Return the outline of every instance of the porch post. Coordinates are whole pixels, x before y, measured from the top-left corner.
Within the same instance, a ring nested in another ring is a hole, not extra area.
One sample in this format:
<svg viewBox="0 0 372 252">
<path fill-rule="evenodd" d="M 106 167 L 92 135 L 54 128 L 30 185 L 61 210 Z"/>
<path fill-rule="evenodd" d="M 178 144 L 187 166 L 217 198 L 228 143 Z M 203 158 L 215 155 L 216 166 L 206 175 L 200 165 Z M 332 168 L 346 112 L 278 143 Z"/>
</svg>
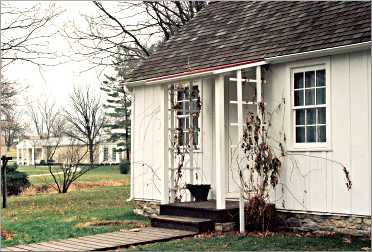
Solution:
<svg viewBox="0 0 372 252">
<path fill-rule="evenodd" d="M 215 131 L 215 135 L 216 139 L 215 143 L 216 157 L 215 155 L 216 178 L 216 209 L 225 209 L 225 169 L 228 167 L 225 167 L 226 156 L 225 133 L 225 112 L 224 105 L 225 107 L 224 79 L 224 75 L 218 75 L 215 79 Z"/>
<path fill-rule="evenodd" d="M 35 149 L 33 146 L 31 149 L 31 165 L 35 165 Z"/>
<path fill-rule="evenodd" d="M 16 162 L 18 166 L 20 163 L 20 148 L 19 150 L 18 145 L 16 149 L 17 161 Z"/>
<path fill-rule="evenodd" d="M 238 115 L 238 142 L 240 142 L 242 138 L 243 134 L 243 114 L 242 85 L 242 72 L 241 70 L 237 70 L 237 95 Z M 239 222 L 240 232 L 243 233 L 245 232 L 245 224 L 244 207 L 245 203 L 243 195 L 244 193 L 242 184 L 240 184 L 239 208 Z M 242 172 L 241 169 L 240 172 Z"/>
<path fill-rule="evenodd" d="M 27 150 L 27 166 L 30 166 L 30 159 L 31 161 L 30 154 L 30 148 L 25 149 Z"/>
<path fill-rule="evenodd" d="M 161 89 L 160 106 L 160 110 L 161 132 L 161 145 L 162 147 L 160 151 L 161 154 L 159 158 L 160 158 L 162 184 L 161 187 L 161 204 L 165 204 L 169 203 L 169 165 L 168 156 L 169 152 L 168 129 L 168 85 L 162 85 L 158 87 Z"/>
</svg>

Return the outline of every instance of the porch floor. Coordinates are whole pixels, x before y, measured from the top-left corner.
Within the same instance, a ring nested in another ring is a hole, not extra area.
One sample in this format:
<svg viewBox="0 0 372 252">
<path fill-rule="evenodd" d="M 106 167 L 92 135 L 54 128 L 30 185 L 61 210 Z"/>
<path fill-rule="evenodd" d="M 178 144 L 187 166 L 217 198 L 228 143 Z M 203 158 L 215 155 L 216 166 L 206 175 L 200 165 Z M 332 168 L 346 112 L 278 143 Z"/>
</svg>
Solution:
<svg viewBox="0 0 372 252">
<path fill-rule="evenodd" d="M 220 211 L 220 209 L 217 209 L 216 206 L 216 201 L 214 200 L 207 200 L 209 201 L 204 201 L 196 202 L 198 201 L 187 202 L 183 202 L 167 204 L 169 206 L 179 207 L 186 208 L 190 208 L 203 210 L 207 210 L 212 211 L 210 210 Z M 230 210 L 239 208 L 239 202 L 237 201 L 226 201 L 226 209 Z"/>
</svg>

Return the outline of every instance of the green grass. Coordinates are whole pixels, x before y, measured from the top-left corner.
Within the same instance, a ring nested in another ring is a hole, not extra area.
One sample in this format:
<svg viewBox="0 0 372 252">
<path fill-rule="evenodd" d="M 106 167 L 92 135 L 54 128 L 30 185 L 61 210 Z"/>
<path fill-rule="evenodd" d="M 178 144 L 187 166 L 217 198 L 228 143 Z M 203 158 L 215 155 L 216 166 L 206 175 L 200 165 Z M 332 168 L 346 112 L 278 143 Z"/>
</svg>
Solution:
<svg viewBox="0 0 372 252">
<path fill-rule="evenodd" d="M 66 194 L 45 194 L 33 196 L 28 196 L 10 197 L 8 207 L 2 213 L 2 230 L 10 232 L 15 236 L 11 239 L 1 241 L 6 246 L 10 246 L 19 244 L 23 244 L 75 237 L 93 234 L 120 230 L 121 229 L 135 227 L 132 225 L 125 224 L 110 226 L 79 227 L 78 224 L 94 221 L 104 221 L 133 220 L 142 223 L 148 223 L 147 219 L 134 215 L 132 211 L 132 204 L 125 201 L 129 194 L 129 186 L 119 186 L 117 187 L 97 187 L 93 189 L 81 191 L 72 191 Z"/>
<path fill-rule="evenodd" d="M 2 246 L 10 246 L 76 237 L 131 228 L 139 224 L 149 225 L 149 219 L 133 215 L 133 204 L 125 201 L 129 195 L 129 176 L 120 174 L 117 166 L 105 166 L 90 171 L 79 179 L 79 183 L 91 183 L 113 181 L 127 181 L 124 186 L 99 186 L 82 190 L 76 190 L 63 194 L 52 193 L 46 194 L 37 194 L 33 196 L 8 197 L 8 208 L 2 211 L 1 219 L 2 223 L 1 230 L 12 233 L 12 239 L 2 240 Z M 351 244 L 345 243 L 341 236 L 329 237 L 297 237 L 292 235 L 276 234 L 270 237 L 261 238 L 250 236 L 242 236 L 230 234 L 226 234 L 222 236 L 189 238 L 134 247 L 130 250 L 141 250 L 160 251 L 169 250 L 173 251 L 256 250 L 359 250 L 363 247 L 370 247 L 370 241 L 354 238 Z M 132 221 L 132 223 L 125 222 L 114 225 L 95 226 L 83 225 L 88 223 L 98 221 Z M 49 176 L 44 177 L 30 177 L 31 182 L 38 185 L 51 181 Z M 30 167 L 20 167 L 29 174 L 35 174 L 36 170 L 29 171 Z M 47 168 L 37 167 L 42 170 Z"/>
<path fill-rule="evenodd" d="M 87 173 L 79 179 L 78 183 L 90 183 L 114 181 L 127 182 L 122 186 L 98 186 L 88 189 L 71 191 L 65 194 L 49 193 L 43 193 L 30 196 L 8 197 L 8 207 L 2 211 L 1 218 L 2 222 L 1 230 L 9 232 L 13 235 L 13 239 L 2 240 L 3 245 L 8 246 L 54 240 L 120 230 L 134 227 L 138 224 L 148 224 L 148 219 L 133 215 L 132 211 L 133 207 L 132 203 L 125 202 L 129 195 L 129 176 L 121 174 L 117 166 L 107 167 L 102 166 Z M 95 221 L 125 221 L 123 220 L 134 221 L 139 223 L 119 223 L 115 225 L 95 226 L 82 227 L 79 224 Z M 31 177 L 30 180 L 33 185 L 38 185 L 52 182 L 50 176 L 43 177 Z M 31 167 L 23 168 L 29 175 Z"/>
<path fill-rule="evenodd" d="M 23 172 L 27 174 L 28 175 L 36 175 L 45 174 L 49 174 L 49 171 L 47 166 L 39 166 L 33 167 L 35 166 L 30 167 L 26 166 L 19 166 L 17 170 L 21 172 Z"/>
<path fill-rule="evenodd" d="M 360 250 L 364 247 L 370 247 L 370 241 L 354 238 L 351 244 L 345 243 L 341 236 L 329 237 L 300 237 L 290 236 L 278 233 L 270 237 L 259 237 L 243 236 L 228 234 L 219 237 L 191 238 L 186 238 L 182 240 L 175 240 L 167 242 L 162 242 L 139 246 L 129 249 L 132 250 L 160 251 L 232 251 L 249 251 L 266 250 L 270 251 L 279 250 L 283 251 L 288 250 L 314 251 L 329 250 L 339 251 L 344 250 Z"/>
<path fill-rule="evenodd" d="M 117 165 L 111 166 L 100 166 L 88 172 L 78 179 L 76 182 L 81 183 L 92 183 L 97 182 L 119 180 L 123 181 L 125 180 L 129 182 L 129 175 L 125 175 L 121 174 Z M 28 175 L 45 174 L 49 174 L 48 167 L 41 166 L 36 168 L 32 167 L 19 167 L 18 170 L 27 173 Z M 32 185 L 40 185 L 45 184 L 45 185 L 54 183 L 51 176 L 41 176 L 37 177 L 28 177 Z"/>
</svg>

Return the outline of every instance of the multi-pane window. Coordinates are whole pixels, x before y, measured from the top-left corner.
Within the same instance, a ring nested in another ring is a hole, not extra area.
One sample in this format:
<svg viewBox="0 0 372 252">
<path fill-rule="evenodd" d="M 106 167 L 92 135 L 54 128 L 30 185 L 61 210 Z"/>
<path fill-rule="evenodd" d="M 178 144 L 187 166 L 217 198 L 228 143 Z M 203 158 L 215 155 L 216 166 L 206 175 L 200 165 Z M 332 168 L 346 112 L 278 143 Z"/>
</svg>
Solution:
<svg viewBox="0 0 372 252">
<path fill-rule="evenodd" d="M 198 115 L 200 99 L 200 94 L 198 86 L 193 86 L 191 94 L 191 107 L 190 104 L 190 95 L 189 88 L 187 87 L 181 90 L 177 91 L 177 103 L 178 107 L 177 116 L 178 129 L 180 129 L 179 140 L 182 145 L 188 145 L 191 137 L 193 141 L 193 145 L 197 148 L 199 141 L 199 130 L 200 132 L 199 123 L 199 115 Z M 190 136 L 190 114 L 194 114 L 198 116 L 191 116 L 192 118 L 193 137 Z M 188 110 L 191 109 L 191 111 Z"/>
<path fill-rule="evenodd" d="M 104 147 L 103 152 L 103 161 L 108 161 L 108 147 Z"/>
<path fill-rule="evenodd" d="M 116 148 L 112 148 L 112 161 L 116 161 Z"/>
<path fill-rule="evenodd" d="M 319 69 L 310 71 L 296 72 L 293 75 L 293 86 L 294 104 L 295 136 L 295 143 L 323 143 L 327 142 L 326 127 L 327 122 L 326 119 L 326 73 L 325 69 Z"/>
</svg>

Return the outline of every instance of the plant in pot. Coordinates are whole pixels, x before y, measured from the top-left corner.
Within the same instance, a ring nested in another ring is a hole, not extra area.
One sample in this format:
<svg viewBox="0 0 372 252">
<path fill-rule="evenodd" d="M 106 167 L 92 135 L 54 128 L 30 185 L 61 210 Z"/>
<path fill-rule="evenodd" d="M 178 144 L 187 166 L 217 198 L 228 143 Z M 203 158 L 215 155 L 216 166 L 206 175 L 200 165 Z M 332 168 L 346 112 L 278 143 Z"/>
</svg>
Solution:
<svg viewBox="0 0 372 252">
<path fill-rule="evenodd" d="M 260 230 L 265 231 L 269 229 L 271 221 L 275 212 L 275 205 L 269 202 L 269 194 L 270 190 L 274 189 L 278 183 L 279 179 L 279 170 L 281 167 L 281 162 L 273 147 L 269 143 L 267 135 L 267 129 L 265 119 L 265 109 L 263 103 L 259 105 L 260 114 L 256 115 L 251 112 L 247 115 L 240 146 L 242 155 L 244 160 L 239 170 L 239 176 L 240 184 L 244 193 L 243 194 L 246 201 L 245 210 L 245 222 L 248 230 Z"/>
</svg>

